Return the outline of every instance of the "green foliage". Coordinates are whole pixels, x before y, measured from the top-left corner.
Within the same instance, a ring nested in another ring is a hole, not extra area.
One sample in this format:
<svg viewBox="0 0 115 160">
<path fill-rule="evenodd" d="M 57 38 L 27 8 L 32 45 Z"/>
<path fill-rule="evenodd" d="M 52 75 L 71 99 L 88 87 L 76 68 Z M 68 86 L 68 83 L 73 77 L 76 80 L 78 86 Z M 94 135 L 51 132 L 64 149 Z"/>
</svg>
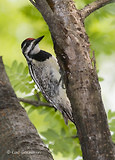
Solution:
<svg viewBox="0 0 115 160">
<path fill-rule="evenodd" d="M 39 13 L 37 9 L 36 9 L 31 5 L 25 5 L 27 6 L 23 6 L 20 10 L 20 11 L 31 23 L 31 19 L 33 22 L 34 32 L 35 36 L 38 36 L 38 29 L 40 31 L 40 35 L 46 35 L 44 36 L 49 37 L 48 26 L 47 25 L 45 22 L 44 20 L 43 22 L 43 18 L 40 13 L 40 11 Z M 47 39 L 47 43 L 51 44 L 51 39 L 49 38 L 49 42 Z M 37 19 L 39 22 L 39 24 L 36 23 Z M 42 31 L 41 29 L 42 27 Z"/>
<path fill-rule="evenodd" d="M 93 13 L 86 19 L 85 24 L 86 30 L 90 39 L 91 47 L 92 50 L 95 50 L 96 55 L 99 54 L 105 53 L 106 54 L 112 54 L 115 50 L 115 46 L 114 44 L 115 40 L 115 36 L 113 36 L 115 33 L 114 34 L 115 22 L 115 4 L 110 4 L 98 10 Z"/>
<path fill-rule="evenodd" d="M 83 1 L 79 0 L 74 0 L 77 8 L 80 9 L 81 9 L 88 4 L 96 0 L 81 0 Z"/>
<path fill-rule="evenodd" d="M 26 66 L 25 68 L 23 63 L 18 64 L 17 61 L 15 61 L 13 62 L 11 67 L 6 66 L 6 70 L 9 76 L 10 81 L 12 85 L 12 86 L 16 92 L 18 91 L 26 94 L 31 93 L 31 92 L 34 87 L 34 83 L 31 78 L 28 72 L 28 67 Z"/>
<path fill-rule="evenodd" d="M 104 80 L 102 77 L 99 77 L 99 80 L 100 82 Z"/>
<path fill-rule="evenodd" d="M 115 143 L 115 112 L 113 112 L 110 110 L 109 109 L 108 114 L 109 126 L 111 131 L 112 137 L 113 142 Z"/>
<path fill-rule="evenodd" d="M 41 133 L 45 138 L 44 142 L 47 144 L 54 154 L 58 154 L 58 152 L 63 153 L 61 154 L 65 157 L 70 157 L 71 154 L 72 159 L 76 158 L 78 155 L 81 156 L 81 152 L 78 138 L 74 138 L 73 134 L 74 135 L 76 135 L 76 133 L 72 134 L 74 133 L 68 133 L 68 130 L 71 130 L 71 132 L 73 128 L 74 132 L 77 131 L 74 129 L 76 128 L 71 126 L 73 125 L 69 123 L 69 125 L 66 130 L 66 128 L 60 128 L 60 130 L 57 135 L 57 132 L 53 130 L 55 129 L 48 129 L 47 132 L 41 132 Z"/>
<path fill-rule="evenodd" d="M 33 7 L 31 6 L 33 5 L 27 5 L 22 7 L 21 7 L 20 11 L 27 17 L 29 18 L 27 19 L 39 20 L 37 19 L 42 20 L 43 19 L 40 13 L 41 12 L 37 12 L 39 11 Z"/>
</svg>

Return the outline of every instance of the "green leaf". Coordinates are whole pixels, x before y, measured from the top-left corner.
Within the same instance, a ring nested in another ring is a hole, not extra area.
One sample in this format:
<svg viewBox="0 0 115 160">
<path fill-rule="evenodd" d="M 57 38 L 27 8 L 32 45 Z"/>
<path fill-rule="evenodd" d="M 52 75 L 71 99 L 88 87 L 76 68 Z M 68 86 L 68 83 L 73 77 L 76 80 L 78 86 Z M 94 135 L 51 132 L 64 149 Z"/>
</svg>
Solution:
<svg viewBox="0 0 115 160">
<path fill-rule="evenodd" d="M 114 143 L 115 141 L 115 112 L 113 112 L 110 110 L 109 109 L 108 114 L 109 126 L 110 130 L 112 133 L 112 139 Z"/>
<path fill-rule="evenodd" d="M 25 71 L 24 66 L 24 65 L 25 64 L 21 63 L 19 64 L 17 69 L 18 73 L 22 73 L 23 71 L 24 69 Z"/>
<path fill-rule="evenodd" d="M 17 61 L 14 61 L 12 64 L 11 68 L 10 66 L 9 68 L 7 65 L 6 70 L 10 79 L 10 81 L 14 89 L 14 90 L 19 92 L 19 91 L 23 93 L 27 93 L 25 94 L 31 93 L 34 88 L 35 83 L 33 82 L 32 81 L 32 80 L 28 72 L 28 68 L 27 66 L 25 67 L 23 63 L 19 63 L 18 65 Z"/>
<path fill-rule="evenodd" d="M 66 135 L 66 132 L 64 128 L 61 128 L 61 135 L 64 136 Z"/>
<path fill-rule="evenodd" d="M 15 61 L 17 60 L 13 61 L 11 68 L 12 72 L 14 72 L 15 74 L 17 66 L 17 61 Z"/>
<path fill-rule="evenodd" d="M 59 138 L 59 136 L 54 130 L 50 129 L 49 129 L 45 132 L 41 132 L 41 133 L 44 137 L 48 139 L 48 141 L 53 141 Z"/>
<path fill-rule="evenodd" d="M 99 76 L 99 80 L 100 82 L 104 81 L 104 78 L 100 77 Z"/>
<path fill-rule="evenodd" d="M 109 120 L 114 117 L 115 117 L 115 110 L 113 113 L 110 109 L 108 112 L 108 118 Z"/>
<path fill-rule="evenodd" d="M 38 109 L 34 106 L 31 106 L 28 111 L 28 113 L 27 111 L 28 115 L 32 113 L 34 111 L 36 110 L 34 109 Z"/>
</svg>

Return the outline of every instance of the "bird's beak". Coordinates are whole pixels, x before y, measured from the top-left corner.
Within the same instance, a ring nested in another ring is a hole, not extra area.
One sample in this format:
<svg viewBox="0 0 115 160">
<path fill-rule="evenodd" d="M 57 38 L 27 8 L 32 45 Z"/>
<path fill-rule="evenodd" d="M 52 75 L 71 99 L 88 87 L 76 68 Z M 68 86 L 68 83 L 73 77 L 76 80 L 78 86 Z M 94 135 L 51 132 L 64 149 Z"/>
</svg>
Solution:
<svg viewBox="0 0 115 160">
<path fill-rule="evenodd" d="M 36 45 L 37 44 L 45 37 L 43 36 L 40 37 L 36 39 L 35 40 L 34 44 Z"/>
</svg>

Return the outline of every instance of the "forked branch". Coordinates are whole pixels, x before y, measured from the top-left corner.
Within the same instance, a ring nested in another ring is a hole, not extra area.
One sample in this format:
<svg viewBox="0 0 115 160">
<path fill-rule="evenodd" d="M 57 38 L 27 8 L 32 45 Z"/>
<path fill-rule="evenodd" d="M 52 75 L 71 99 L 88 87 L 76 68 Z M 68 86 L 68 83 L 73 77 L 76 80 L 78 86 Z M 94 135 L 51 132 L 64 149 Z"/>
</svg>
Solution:
<svg viewBox="0 0 115 160">
<path fill-rule="evenodd" d="M 115 0 L 98 0 L 96 1 L 91 3 L 86 6 L 82 9 L 81 10 L 81 14 L 83 19 L 84 19 L 90 15 L 91 13 L 100 8 L 110 3 L 115 3 Z"/>
</svg>

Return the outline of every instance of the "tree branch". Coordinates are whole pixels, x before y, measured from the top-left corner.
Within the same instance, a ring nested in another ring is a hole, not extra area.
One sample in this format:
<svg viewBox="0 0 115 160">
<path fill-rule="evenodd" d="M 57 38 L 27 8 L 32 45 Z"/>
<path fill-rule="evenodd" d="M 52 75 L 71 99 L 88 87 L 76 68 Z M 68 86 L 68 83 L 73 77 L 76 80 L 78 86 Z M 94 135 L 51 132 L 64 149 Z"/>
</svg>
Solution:
<svg viewBox="0 0 115 160">
<path fill-rule="evenodd" d="M 83 19 L 84 19 L 88 16 L 93 12 L 98 9 L 110 3 L 114 3 L 115 1 L 115 0 L 98 0 L 96 1 L 91 3 L 86 6 L 82 9 L 81 10 L 81 14 Z"/>
<path fill-rule="evenodd" d="M 31 100 L 22 98 L 18 98 L 19 101 L 33 105 L 37 107 L 42 106 L 53 107 L 53 105 L 49 103 L 47 103 L 40 101 Z"/>
</svg>

